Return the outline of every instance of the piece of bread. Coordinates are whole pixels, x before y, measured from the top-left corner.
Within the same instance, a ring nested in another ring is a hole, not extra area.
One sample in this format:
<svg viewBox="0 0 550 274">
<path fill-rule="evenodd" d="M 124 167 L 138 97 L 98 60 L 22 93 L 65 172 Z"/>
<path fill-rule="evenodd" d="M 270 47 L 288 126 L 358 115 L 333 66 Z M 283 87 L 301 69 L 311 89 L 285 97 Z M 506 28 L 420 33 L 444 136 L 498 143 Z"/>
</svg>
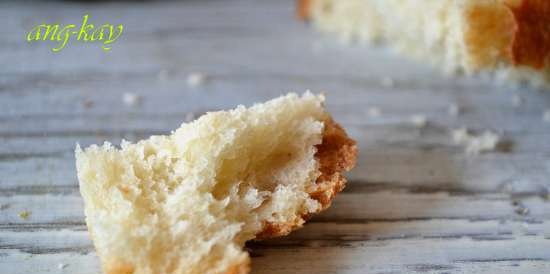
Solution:
<svg viewBox="0 0 550 274">
<path fill-rule="evenodd" d="M 323 108 L 323 95 L 315 96 L 308 92 L 301 96 L 291 94 L 248 108 L 240 106 L 233 110 L 207 113 L 195 121 L 185 124 L 168 136 L 154 136 L 134 144 L 123 141 L 119 150 L 108 143 L 101 146 L 92 145 L 84 150 L 76 148 L 76 164 L 81 193 L 84 198 L 86 221 L 105 274 L 160 274 L 165 273 L 184 274 L 240 274 L 249 272 L 249 254 L 242 249 L 246 241 L 284 235 L 302 226 L 308 217 L 328 207 L 336 194 L 344 188 L 345 180 L 341 173 L 354 167 L 356 156 L 356 144 Z"/>
<path fill-rule="evenodd" d="M 482 72 L 496 74 L 497 78 L 530 83 L 534 87 L 550 88 L 550 1 L 546 0 L 298 0 L 298 16 L 310 19 L 316 27 L 324 31 L 337 33 L 345 40 L 356 40 L 369 43 L 383 42 L 407 55 L 439 65 L 448 72 L 464 72 L 468 74 Z"/>
</svg>

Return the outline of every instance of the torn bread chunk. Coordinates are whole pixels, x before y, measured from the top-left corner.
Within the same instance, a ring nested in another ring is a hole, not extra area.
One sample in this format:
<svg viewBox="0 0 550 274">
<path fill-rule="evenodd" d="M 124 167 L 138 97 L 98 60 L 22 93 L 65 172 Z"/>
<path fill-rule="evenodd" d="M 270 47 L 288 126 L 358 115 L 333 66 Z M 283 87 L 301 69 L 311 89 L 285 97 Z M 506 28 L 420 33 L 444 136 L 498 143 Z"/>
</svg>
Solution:
<svg viewBox="0 0 550 274">
<path fill-rule="evenodd" d="M 123 141 L 120 150 L 107 143 L 101 146 L 93 145 L 83 150 L 76 148 L 76 163 L 81 194 L 84 198 L 86 221 L 105 274 L 155 274 L 159 273 L 196 274 L 240 274 L 249 272 L 249 254 L 242 249 L 246 241 L 285 235 L 302 226 L 308 217 L 328 207 L 336 194 L 343 189 L 346 180 L 341 173 L 354 167 L 356 156 L 356 146 L 341 127 L 333 121 L 323 106 L 324 97 L 306 93 L 301 96 L 291 94 L 248 108 L 240 106 L 233 110 L 208 113 L 190 123 L 185 123 L 169 136 L 154 136 L 134 144 Z"/>
<path fill-rule="evenodd" d="M 323 31 L 336 33 L 345 41 L 351 40 L 369 43 L 383 42 L 405 55 L 418 59 L 428 61 L 443 68 L 447 72 L 456 72 L 494 74 L 495 78 L 515 82 L 526 82 L 536 87 L 550 88 L 550 4 L 549 0 L 319 0 L 298 0 L 298 13 L 303 18 L 310 19 L 314 25 Z"/>
</svg>

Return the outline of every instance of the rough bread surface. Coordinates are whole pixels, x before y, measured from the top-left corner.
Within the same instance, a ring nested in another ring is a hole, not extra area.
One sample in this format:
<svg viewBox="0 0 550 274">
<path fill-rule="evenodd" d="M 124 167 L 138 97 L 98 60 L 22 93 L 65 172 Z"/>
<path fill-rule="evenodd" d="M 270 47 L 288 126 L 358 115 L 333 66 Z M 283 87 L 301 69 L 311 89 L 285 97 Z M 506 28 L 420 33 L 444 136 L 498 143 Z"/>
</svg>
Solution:
<svg viewBox="0 0 550 274">
<path fill-rule="evenodd" d="M 240 106 L 233 110 L 208 113 L 197 120 L 183 125 L 169 136 L 154 136 L 134 144 L 123 141 L 119 150 L 108 143 L 101 146 L 93 145 L 83 150 L 76 148 L 76 162 L 81 193 L 84 198 L 86 221 L 105 274 L 156 274 L 160 273 L 217 274 L 240 274 L 249 272 L 249 255 L 243 248 L 245 241 L 284 235 L 301 226 L 309 216 L 328 207 L 335 194 L 344 188 L 345 180 L 341 173 L 353 167 L 356 156 L 356 146 L 341 127 L 333 121 L 323 107 L 324 97 L 307 93 L 301 96 L 291 94 L 248 108 Z"/>
<path fill-rule="evenodd" d="M 550 1 L 546 0 L 299 0 L 298 7 L 300 16 L 309 18 L 321 30 L 337 33 L 344 41 L 354 40 L 370 43 L 384 42 L 398 51 L 410 56 L 436 64 L 448 72 L 456 72 L 494 74 L 500 79 L 511 80 L 515 82 L 526 82 L 536 87 L 550 88 Z"/>
</svg>

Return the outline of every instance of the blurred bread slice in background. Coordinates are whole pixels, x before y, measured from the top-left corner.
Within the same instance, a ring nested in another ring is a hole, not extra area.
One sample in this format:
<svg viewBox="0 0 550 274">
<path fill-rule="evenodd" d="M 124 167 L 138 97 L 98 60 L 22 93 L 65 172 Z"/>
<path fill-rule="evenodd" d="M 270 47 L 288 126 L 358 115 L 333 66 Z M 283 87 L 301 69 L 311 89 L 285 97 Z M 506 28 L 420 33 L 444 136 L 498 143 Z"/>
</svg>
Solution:
<svg viewBox="0 0 550 274">
<path fill-rule="evenodd" d="M 546 0 L 298 0 L 298 13 L 301 18 L 310 20 L 320 30 L 338 34 L 344 41 L 356 41 L 370 43 L 382 42 L 408 56 L 437 65 L 447 72 L 462 72 L 468 74 L 490 74 L 499 79 L 519 83 L 526 83 L 537 88 L 550 88 L 550 1 Z"/>
<path fill-rule="evenodd" d="M 342 173 L 354 167 L 357 152 L 355 143 L 324 109 L 324 96 L 307 93 L 302 96 L 291 94 L 248 108 L 240 106 L 233 110 L 207 113 L 191 123 L 185 123 L 169 136 L 153 136 L 137 143 L 122 142 L 120 150 L 107 143 L 101 146 L 93 145 L 83 150 L 76 148 L 76 164 L 81 193 L 84 198 L 86 221 L 105 274 L 156 274 L 161 273 L 194 274 L 243 274 L 249 272 L 249 255 L 243 248 L 246 241 L 285 235 L 302 226 L 310 216 L 329 207 L 336 194 L 344 188 L 345 180 Z"/>
</svg>

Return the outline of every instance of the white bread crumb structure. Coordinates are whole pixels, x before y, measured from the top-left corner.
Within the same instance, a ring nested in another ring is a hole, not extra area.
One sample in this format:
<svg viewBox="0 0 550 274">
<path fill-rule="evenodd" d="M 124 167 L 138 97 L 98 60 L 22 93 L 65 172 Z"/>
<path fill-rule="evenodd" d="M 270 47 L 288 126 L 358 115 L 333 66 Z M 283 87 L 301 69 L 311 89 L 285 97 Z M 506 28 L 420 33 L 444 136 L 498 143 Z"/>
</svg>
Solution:
<svg viewBox="0 0 550 274">
<path fill-rule="evenodd" d="M 233 110 L 208 113 L 191 123 L 185 123 L 169 136 L 154 136 L 134 144 L 123 141 L 120 150 L 107 143 L 101 146 L 93 145 L 83 150 L 76 148 L 76 162 L 81 193 L 84 198 L 86 221 L 105 273 L 110 274 L 128 273 L 141 274 L 175 273 L 202 274 L 237 274 L 249 272 L 249 254 L 242 249 L 246 241 L 257 238 L 266 238 L 284 235 L 301 226 L 309 216 L 328 207 L 335 194 L 343 189 L 345 181 L 341 173 L 355 165 L 356 145 L 323 109 L 324 97 L 307 93 L 302 96 L 291 94 L 248 108 L 240 106 Z"/>
</svg>

